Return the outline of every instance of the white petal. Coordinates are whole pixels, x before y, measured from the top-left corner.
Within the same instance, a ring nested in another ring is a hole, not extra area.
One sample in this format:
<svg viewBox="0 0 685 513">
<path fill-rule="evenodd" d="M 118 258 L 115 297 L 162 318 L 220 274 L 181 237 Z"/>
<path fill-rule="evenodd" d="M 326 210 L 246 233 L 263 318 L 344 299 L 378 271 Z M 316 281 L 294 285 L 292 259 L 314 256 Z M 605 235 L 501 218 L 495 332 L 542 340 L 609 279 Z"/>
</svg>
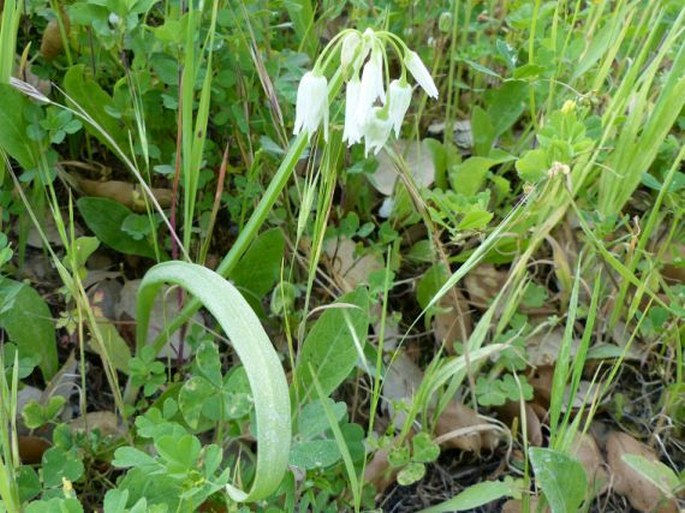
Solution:
<svg viewBox="0 0 685 513">
<path fill-rule="evenodd" d="M 362 72 L 360 94 L 357 110 L 358 108 L 357 116 L 362 119 L 366 117 L 368 113 L 373 106 L 375 101 L 379 98 L 384 102 L 386 98 L 384 90 L 382 64 L 383 64 L 382 55 L 379 49 L 374 49 L 369 60 L 364 66 Z"/>
<path fill-rule="evenodd" d="M 364 120 L 357 115 L 357 107 L 359 99 L 361 83 L 358 76 L 354 76 L 346 85 L 345 126 L 344 124 L 343 141 L 348 142 L 348 147 L 361 141 L 362 136 L 361 132 Z"/>
<path fill-rule="evenodd" d="M 407 51 L 404 60 L 405 65 L 419 85 L 421 86 L 430 97 L 438 99 L 439 94 L 437 88 L 428 70 L 417 53 L 413 51 Z"/>
<path fill-rule="evenodd" d="M 324 139 L 328 140 L 328 87 L 326 78 L 320 75 L 316 75 L 312 72 L 307 72 L 302 78 L 298 87 L 296 106 L 296 118 L 293 133 L 298 135 L 302 129 L 306 130 L 309 140 L 322 122 L 324 123 Z"/>
<path fill-rule="evenodd" d="M 341 46 L 341 66 L 344 71 L 359 69 L 358 62 L 366 57 L 366 55 L 361 56 L 360 46 L 362 43 L 362 39 L 358 32 L 351 32 L 344 37 Z"/>
<path fill-rule="evenodd" d="M 400 129 L 412 97 L 412 89 L 405 81 L 405 84 L 401 84 L 399 80 L 394 80 L 389 84 L 388 98 L 389 117 L 393 124 L 394 131 L 396 137 L 399 137 Z"/>
<path fill-rule="evenodd" d="M 375 155 L 382 149 L 389 137 L 393 126 L 392 120 L 388 117 L 383 117 L 382 108 L 378 107 L 374 107 L 363 128 L 363 132 L 365 140 L 365 156 L 368 156 L 369 150 L 373 148 Z"/>
</svg>

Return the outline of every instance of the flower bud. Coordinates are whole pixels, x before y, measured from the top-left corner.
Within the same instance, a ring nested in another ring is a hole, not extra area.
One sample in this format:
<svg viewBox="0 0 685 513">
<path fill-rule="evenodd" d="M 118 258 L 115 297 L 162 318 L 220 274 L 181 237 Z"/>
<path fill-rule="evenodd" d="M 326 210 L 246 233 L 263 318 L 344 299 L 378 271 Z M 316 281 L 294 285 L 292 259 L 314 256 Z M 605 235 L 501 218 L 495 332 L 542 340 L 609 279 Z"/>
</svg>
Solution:
<svg viewBox="0 0 685 513">
<path fill-rule="evenodd" d="M 328 95 L 328 85 L 325 77 L 317 73 L 311 71 L 306 73 L 301 80 L 298 88 L 296 104 L 296 118 L 293 132 L 296 136 L 303 128 L 308 135 L 309 141 L 322 122 L 324 126 L 324 140 L 328 141 L 328 120 L 329 116 Z"/>
<path fill-rule="evenodd" d="M 428 70 L 417 53 L 408 49 L 403 60 L 406 67 L 417 82 L 430 97 L 437 99 L 439 95 L 437 88 Z"/>
</svg>

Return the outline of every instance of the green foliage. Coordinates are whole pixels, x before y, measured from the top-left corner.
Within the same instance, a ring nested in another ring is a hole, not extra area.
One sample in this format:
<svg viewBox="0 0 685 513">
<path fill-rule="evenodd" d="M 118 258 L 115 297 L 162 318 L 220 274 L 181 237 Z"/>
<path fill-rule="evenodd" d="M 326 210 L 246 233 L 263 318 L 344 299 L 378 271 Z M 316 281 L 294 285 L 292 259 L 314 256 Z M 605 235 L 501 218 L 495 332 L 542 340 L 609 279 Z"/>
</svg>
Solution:
<svg viewBox="0 0 685 513">
<path fill-rule="evenodd" d="M 533 399 L 533 389 L 524 376 L 519 377 L 519 383 L 517 383 L 514 377 L 510 374 L 506 374 L 501 378 L 491 379 L 483 376 L 479 376 L 476 381 L 476 391 L 478 403 L 484 406 L 502 406 L 508 401 L 519 401 L 521 398 L 526 401 Z"/>
<path fill-rule="evenodd" d="M 77 202 L 78 209 L 88 227 L 97 237 L 103 243 L 119 252 L 126 254 L 145 256 L 151 258 L 155 258 L 155 251 L 147 238 L 141 239 L 139 231 L 132 235 L 129 227 L 127 231 L 124 227 L 126 222 L 133 214 L 127 207 L 111 199 L 91 197 L 82 197 Z"/>
<path fill-rule="evenodd" d="M 325 396 L 330 395 L 349 375 L 363 351 L 366 340 L 369 322 L 369 296 L 366 288 L 359 288 L 340 297 L 333 306 L 326 310 L 313 325 L 304 341 L 299 355 L 296 369 L 297 379 L 297 387 L 296 391 L 301 402 L 313 397 L 313 381 L 309 368 L 313 368 Z"/>
<path fill-rule="evenodd" d="M 14 343 L 18 351 L 20 360 L 27 357 L 37 357 L 44 379 L 48 380 L 58 371 L 58 364 L 55 331 L 48 306 L 38 292 L 28 285 L 6 278 L 0 277 L 0 327 L 6 331 L 10 341 Z"/>
<path fill-rule="evenodd" d="M 584 499 L 588 490 L 586 473 L 581 464 L 566 454 L 550 449 L 534 447 L 529 449 L 529 456 L 537 481 L 545 496 L 553 513 L 569 513 L 576 512 Z"/>
<path fill-rule="evenodd" d="M 22 411 L 22 415 L 25 425 L 30 429 L 35 429 L 56 421 L 58 416 L 63 410 L 66 400 L 63 396 L 53 396 L 48 400 L 47 404 L 43 405 L 34 400 L 28 402 Z"/>
</svg>

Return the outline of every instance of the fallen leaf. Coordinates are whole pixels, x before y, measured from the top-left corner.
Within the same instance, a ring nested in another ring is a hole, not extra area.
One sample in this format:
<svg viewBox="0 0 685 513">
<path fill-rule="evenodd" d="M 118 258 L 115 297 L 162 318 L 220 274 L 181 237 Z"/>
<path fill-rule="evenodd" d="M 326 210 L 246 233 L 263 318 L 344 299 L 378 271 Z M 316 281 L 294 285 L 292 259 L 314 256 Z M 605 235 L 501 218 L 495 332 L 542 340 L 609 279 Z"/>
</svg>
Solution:
<svg viewBox="0 0 685 513">
<path fill-rule="evenodd" d="M 471 315 L 468 308 L 468 304 L 463 294 L 459 291 L 457 287 L 454 287 L 442 297 L 438 304 L 438 311 L 434 317 L 433 322 L 433 330 L 435 339 L 438 344 L 444 344 L 446 349 L 449 354 L 454 354 L 454 342 L 464 342 L 468 340 L 473 330 Z"/>
<path fill-rule="evenodd" d="M 613 476 L 613 488 L 615 492 L 626 497 L 632 506 L 640 512 L 649 513 L 677 513 L 678 508 L 675 500 L 668 500 L 657 486 L 630 466 L 621 457 L 626 454 L 635 454 L 652 461 L 659 461 L 653 450 L 646 445 L 625 433 L 614 431 L 609 434 L 606 444 L 607 459 Z"/>
<path fill-rule="evenodd" d="M 125 435 L 125 430 L 119 420 L 118 416 L 112 412 L 106 411 L 97 411 L 93 412 L 89 412 L 84 416 L 75 419 L 68 423 L 72 431 L 85 431 L 92 432 L 96 430 L 100 431 L 101 435 L 106 436 L 114 436 L 116 437 Z"/>
<path fill-rule="evenodd" d="M 435 430 L 437 437 L 435 441 L 446 447 L 459 449 L 465 451 L 479 453 L 483 450 L 492 451 L 499 444 L 499 439 L 492 426 L 485 421 L 472 409 L 455 400 L 451 400 L 438 419 Z"/>
<path fill-rule="evenodd" d="M 516 499 L 509 499 L 502 507 L 501 513 L 522 513 L 524 512 L 522 500 Z M 549 507 L 545 506 L 542 510 L 538 510 L 539 501 L 537 497 L 531 497 L 529 501 L 530 512 L 543 513 L 549 513 L 550 511 Z"/>
<path fill-rule="evenodd" d="M 609 486 L 609 477 L 605 468 L 606 464 L 594 438 L 588 434 L 577 433 L 575 438 L 571 446 L 570 454 L 578 459 L 585 471 L 588 483 L 594 490 L 594 496 L 602 495 L 606 492 Z"/>
<path fill-rule="evenodd" d="M 477 453 L 484 449 L 491 450 L 497 446 L 499 439 L 494 432 L 494 428 L 485 421 L 472 409 L 454 400 L 448 403 L 438 420 L 435 428 L 436 442 L 448 448 L 454 448 Z M 425 375 L 405 353 L 399 352 L 388 369 L 383 385 L 383 406 L 390 414 L 397 429 L 401 429 L 406 419 L 406 412 L 395 410 L 393 403 L 402 402 L 410 404 Z M 436 402 L 432 400 L 428 407 L 429 411 L 433 410 Z"/>
<path fill-rule="evenodd" d="M 357 288 L 358 285 L 368 282 L 369 274 L 384 269 L 382 260 L 375 252 L 369 251 L 357 254 L 358 246 L 355 242 L 346 237 L 342 237 L 328 241 L 325 246 L 324 251 L 329 260 L 329 272 L 345 292 L 349 292 Z"/>
<path fill-rule="evenodd" d="M 526 340 L 526 350 L 529 362 L 533 367 L 546 366 L 554 364 L 560 352 L 563 341 L 564 332 L 562 328 L 556 328 L 536 333 Z M 580 341 L 574 338 L 571 344 L 570 353 L 571 359 L 576 354 Z"/>
<path fill-rule="evenodd" d="M 464 279 L 465 288 L 469 296 L 470 303 L 482 309 L 486 309 L 501 290 L 507 279 L 508 275 L 507 271 L 498 271 L 492 264 L 483 264 L 476 267 L 469 272 Z"/>
<path fill-rule="evenodd" d="M 40 463 L 44 452 L 51 447 L 51 443 L 44 438 L 36 436 L 18 436 L 18 449 L 21 462 L 25 465 L 34 465 Z"/>
<path fill-rule="evenodd" d="M 169 321 L 179 314 L 178 298 L 176 292 L 169 293 L 170 287 L 162 287 L 162 292 L 156 295 L 150 315 L 150 322 L 147 335 L 147 341 L 151 341 L 164 331 Z M 121 291 L 120 301 L 115 308 L 117 319 L 122 322 L 135 321 L 136 315 L 137 293 L 141 280 L 131 280 L 126 283 Z M 176 358 L 181 344 L 181 334 L 178 330 L 169 336 L 168 340 L 158 355 L 159 358 Z M 197 312 L 188 322 L 204 324 L 202 316 Z M 184 350 L 181 358 L 185 359 L 190 355 L 189 345 L 183 344 Z"/>
<path fill-rule="evenodd" d="M 528 381 L 534 390 L 534 399 L 537 404 L 543 403 L 542 405 L 545 409 L 548 405 L 551 397 L 551 393 L 554 371 L 554 367 L 550 365 L 542 365 L 534 368 L 532 375 L 528 377 Z"/>
<path fill-rule="evenodd" d="M 393 150 L 404 157 L 407 167 L 419 188 L 431 185 L 435 179 L 435 166 L 433 160 L 433 155 L 426 141 L 398 140 L 392 143 Z M 394 163 L 388 152 L 384 150 L 377 155 L 378 165 L 376 171 L 368 176 L 370 182 L 380 193 L 386 196 L 392 196 L 399 175 Z"/>
<path fill-rule="evenodd" d="M 377 496 L 382 495 L 385 490 L 394 483 L 401 467 L 392 467 L 388 460 L 388 455 L 394 443 L 390 446 L 376 451 L 371 460 L 367 463 L 364 474 L 364 482 L 373 485 L 376 491 Z M 414 431 L 411 430 L 406 440 L 409 440 L 413 437 Z"/>
<path fill-rule="evenodd" d="M 533 407 L 529 404 L 525 402 L 526 429 L 526 433 L 528 444 L 532 446 L 542 446 L 543 440 L 542 428 L 540 420 Z M 522 426 L 520 404 L 518 401 L 508 401 L 502 406 L 496 409 L 504 422 L 511 426 L 513 425 L 514 419 L 518 419 L 518 425 L 520 430 Z"/>
<path fill-rule="evenodd" d="M 673 244 L 670 250 L 665 252 L 664 251 L 662 275 L 670 281 L 682 284 L 685 284 L 685 244 L 679 243 L 677 244 Z"/>
<path fill-rule="evenodd" d="M 49 21 L 43 33 L 40 50 L 45 59 L 48 61 L 52 60 L 62 52 L 63 48 L 63 41 L 57 17 Z M 60 15 L 64 26 L 65 34 L 68 37 L 70 29 L 70 21 L 68 16 L 60 9 Z"/>
<path fill-rule="evenodd" d="M 81 193 L 87 196 L 106 198 L 113 200 L 136 212 L 146 212 L 146 204 L 144 198 L 144 193 L 139 186 L 128 182 L 113 180 L 102 181 L 90 180 L 82 177 L 75 173 L 68 173 L 65 171 L 59 173 L 69 184 Z M 171 205 L 173 196 L 173 191 L 165 188 L 151 188 L 151 192 L 162 208 L 167 208 Z"/>
</svg>

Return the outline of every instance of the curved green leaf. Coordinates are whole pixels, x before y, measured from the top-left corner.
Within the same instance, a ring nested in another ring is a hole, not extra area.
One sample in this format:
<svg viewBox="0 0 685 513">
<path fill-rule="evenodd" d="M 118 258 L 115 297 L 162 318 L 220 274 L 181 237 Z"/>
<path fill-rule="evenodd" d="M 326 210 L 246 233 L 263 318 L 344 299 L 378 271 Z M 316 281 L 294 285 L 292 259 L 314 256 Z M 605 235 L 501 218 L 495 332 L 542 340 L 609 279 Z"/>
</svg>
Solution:
<svg viewBox="0 0 685 513">
<path fill-rule="evenodd" d="M 155 251 L 147 239 L 137 240 L 121 228 L 125 220 L 133 212 L 122 204 L 108 198 L 92 197 L 83 197 L 77 200 L 77 206 L 87 226 L 97 237 L 103 243 L 121 253 L 155 258 Z"/>
<path fill-rule="evenodd" d="M 256 476 L 249 493 L 230 485 L 225 486 L 232 500 L 243 502 L 260 500 L 272 494 L 280 484 L 287 468 L 291 439 L 291 409 L 286 378 L 278 356 L 255 313 L 235 287 L 216 273 L 204 267 L 186 262 L 173 261 L 159 264 L 151 268 L 142 280 L 138 293 L 137 316 L 137 345 L 138 353 L 145 342 L 154 298 L 164 283 L 179 285 L 195 296 L 217 320 L 230 340 L 245 369 L 254 399 L 259 453 L 256 465 Z"/>
<path fill-rule="evenodd" d="M 55 331 L 50 310 L 44 300 L 36 290 L 26 284 L 6 278 L 0 278 L 0 327 L 6 331 L 10 340 L 16 344 L 20 357 L 37 356 L 42 374 L 46 382 L 50 381 L 59 368 Z"/>
</svg>

